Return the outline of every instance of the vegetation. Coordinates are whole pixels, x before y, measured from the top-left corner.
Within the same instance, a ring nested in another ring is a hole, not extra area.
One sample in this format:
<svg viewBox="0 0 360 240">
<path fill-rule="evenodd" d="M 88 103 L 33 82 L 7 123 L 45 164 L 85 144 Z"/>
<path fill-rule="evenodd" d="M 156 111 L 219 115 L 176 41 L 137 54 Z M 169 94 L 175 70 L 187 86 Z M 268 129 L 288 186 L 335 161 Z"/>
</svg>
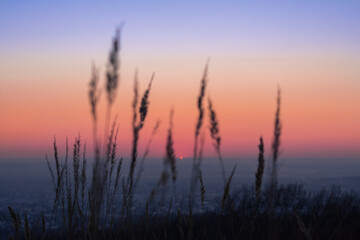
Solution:
<svg viewBox="0 0 360 240">
<path fill-rule="evenodd" d="M 341 192 L 340 189 L 325 190 L 315 193 L 306 192 L 301 185 L 279 185 L 277 165 L 279 154 L 281 132 L 280 109 L 280 88 L 278 91 L 272 148 L 271 177 L 268 185 L 263 186 L 263 177 L 265 165 L 263 137 L 260 137 L 258 163 L 253 186 L 231 191 L 231 183 L 237 166 L 235 165 L 228 176 L 225 171 L 221 148 L 221 138 L 218 118 L 212 100 L 208 98 L 209 133 L 219 162 L 223 185 L 222 198 L 218 208 L 212 211 L 206 210 L 206 186 L 202 177 L 201 165 L 203 157 L 204 136 L 202 132 L 205 115 L 204 101 L 208 78 L 208 63 L 204 70 L 197 101 L 198 115 L 195 125 L 193 159 L 189 196 L 178 196 L 176 191 L 177 169 L 173 135 L 173 110 L 171 108 L 165 150 L 164 167 L 157 184 L 152 190 L 144 206 L 133 206 L 133 199 L 153 137 L 159 128 L 160 122 L 156 123 L 143 156 L 139 159 L 138 146 L 141 131 L 146 121 L 152 84 L 155 78 L 153 74 L 139 103 L 138 75 L 136 70 L 134 78 L 134 89 L 132 131 L 133 136 L 130 163 L 127 175 L 124 175 L 123 158 L 117 156 L 117 142 L 118 130 L 116 117 L 110 128 L 111 110 L 119 83 L 119 70 L 120 28 L 113 39 L 106 71 L 106 83 L 107 105 L 103 147 L 100 143 L 98 133 L 98 105 L 101 94 L 99 87 L 99 72 L 93 64 L 89 86 L 89 99 L 93 124 L 94 158 L 90 177 L 86 175 L 88 162 L 86 155 L 87 148 L 80 135 L 75 138 L 72 148 L 72 157 L 69 156 L 69 144 L 67 139 L 64 161 L 60 161 L 56 139 L 53 143 L 53 162 L 46 156 L 54 192 L 54 199 L 51 220 L 46 220 L 42 212 L 40 220 L 35 223 L 29 223 L 27 215 L 21 215 L 9 206 L 8 210 L 12 222 L 9 231 L 9 239 L 356 239 L 360 234 L 360 196 L 353 192 Z M 180 197 L 187 202 L 186 208 L 177 208 L 175 204 Z M 169 178 L 173 187 L 172 193 L 165 192 L 165 188 L 169 183 Z M 153 205 L 160 207 L 155 211 L 150 211 Z M 140 211 L 132 211 L 140 207 L 144 208 Z M 164 201 L 167 194 L 170 201 Z M 201 206 L 201 211 L 194 208 Z M 156 196 L 160 196 L 158 202 Z"/>
</svg>

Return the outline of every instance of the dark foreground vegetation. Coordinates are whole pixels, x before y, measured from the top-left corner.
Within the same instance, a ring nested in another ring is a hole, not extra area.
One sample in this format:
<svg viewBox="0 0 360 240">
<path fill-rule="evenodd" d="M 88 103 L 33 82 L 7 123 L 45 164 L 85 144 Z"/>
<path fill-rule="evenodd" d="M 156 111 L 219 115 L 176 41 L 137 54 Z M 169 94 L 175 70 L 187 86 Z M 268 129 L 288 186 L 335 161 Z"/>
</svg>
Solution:
<svg viewBox="0 0 360 240">
<path fill-rule="evenodd" d="M 94 158 L 90 177 L 86 171 L 88 163 L 86 146 L 79 135 L 70 148 L 67 139 L 65 153 L 59 153 L 55 138 L 53 145 L 54 149 L 53 160 L 46 156 L 54 192 L 54 199 L 51 218 L 47 218 L 41 212 L 37 221 L 30 222 L 26 213 L 20 213 L 9 207 L 9 219 L 11 223 L 8 232 L 8 239 L 360 239 L 360 196 L 354 192 L 343 192 L 337 188 L 315 192 L 308 192 L 300 185 L 282 185 L 278 183 L 278 161 L 282 126 L 280 119 L 281 96 L 279 88 L 277 97 L 272 145 L 272 159 L 266 162 L 271 168 L 269 181 L 263 184 L 265 164 L 263 138 L 259 139 L 258 167 L 254 171 L 254 186 L 231 189 L 232 178 L 236 170 L 236 164 L 230 173 L 226 173 L 221 148 L 221 138 L 218 119 L 211 99 L 204 100 L 206 95 L 208 63 L 204 70 L 197 102 L 198 116 L 195 123 L 193 158 L 188 196 L 177 194 L 177 169 L 173 135 L 173 108 L 170 112 L 165 151 L 163 170 L 156 185 L 149 191 L 149 195 L 143 206 L 134 205 L 134 195 L 142 175 L 144 164 L 149 153 L 152 140 L 161 124 L 157 121 L 145 150 L 139 157 L 138 145 L 141 131 L 146 123 L 151 89 L 155 77 L 153 73 L 145 92 L 139 97 L 137 71 L 134 78 L 134 88 L 132 131 L 133 136 L 130 161 L 128 169 L 123 169 L 123 158 L 117 156 L 117 142 L 118 130 L 116 118 L 112 121 L 111 112 L 119 83 L 119 72 L 120 28 L 114 37 L 108 60 L 105 77 L 105 89 L 99 90 L 99 70 L 93 65 L 89 89 L 89 98 L 93 123 Z M 207 207 L 206 183 L 202 179 L 201 165 L 203 157 L 204 131 L 208 131 L 219 161 L 219 181 L 223 187 L 216 209 Z M 100 96 L 106 94 L 107 107 L 103 141 L 98 132 L 98 105 Z M 206 129 L 203 121 L 208 121 L 210 127 Z"/>
<path fill-rule="evenodd" d="M 358 194 L 342 192 L 337 188 L 329 190 L 323 190 L 312 194 L 304 190 L 301 185 L 278 186 L 275 198 L 271 200 L 267 189 L 262 193 L 260 202 L 256 203 L 253 188 L 244 188 L 234 192 L 224 208 L 213 211 L 206 211 L 192 214 L 189 209 L 179 209 L 169 212 L 150 211 L 145 209 L 142 213 L 132 218 L 132 223 L 128 220 L 119 218 L 111 225 L 100 226 L 95 236 L 86 225 L 78 221 L 71 226 L 60 226 L 56 228 L 49 229 L 49 223 L 42 219 L 31 225 L 26 221 L 26 215 L 13 215 L 13 228 L 9 229 L 10 239 L 357 239 L 360 235 L 360 198 Z M 274 209 L 271 209 L 269 203 L 275 201 Z M 74 216 L 79 220 L 82 216 Z"/>
</svg>

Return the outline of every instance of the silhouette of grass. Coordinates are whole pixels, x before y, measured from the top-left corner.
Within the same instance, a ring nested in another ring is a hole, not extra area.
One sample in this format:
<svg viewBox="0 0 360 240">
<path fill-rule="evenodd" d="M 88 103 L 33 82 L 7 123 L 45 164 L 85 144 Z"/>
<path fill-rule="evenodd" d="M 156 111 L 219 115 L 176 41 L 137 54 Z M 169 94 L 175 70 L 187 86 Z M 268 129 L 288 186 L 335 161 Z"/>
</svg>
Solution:
<svg viewBox="0 0 360 240">
<path fill-rule="evenodd" d="M 167 138 L 166 147 L 166 162 L 170 165 L 171 171 L 171 176 L 173 184 L 174 190 L 174 195 L 176 199 L 176 187 L 175 183 L 177 178 L 177 176 L 176 157 L 174 147 L 173 135 L 172 130 L 173 132 L 173 119 L 174 111 L 172 108 L 170 112 L 169 122 L 169 126 Z"/>
<path fill-rule="evenodd" d="M 201 83 L 199 95 L 197 101 L 197 106 L 199 114 L 197 120 L 195 130 L 194 144 L 193 155 L 193 161 L 190 186 L 190 197 L 189 195 L 190 200 L 189 202 L 190 206 L 188 207 L 192 208 L 193 203 L 196 192 L 196 187 L 198 179 L 199 174 L 200 160 L 198 156 L 199 155 L 198 150 L 199 139 L 200 130 L 202 126 L 204 116 L 204 112 L 203 101 L 205 95 L 206 87 L 208 79 L 207 80 L 208 70 L 208 63 L 206 63 L 203 73 L 203 76 L 201 80 Z"/>
<path fill-rule="evenodd" d="M 278 179 L 278 168 L 277 163 L 278 159 L 280 144 L 280 139 L 282 126 L 280 120 L 280 111 L 281 95 L 281 91 L 279 87 L 277 95 L 277 106 L 275 116 L 274 129 L 274 133 L 272 145 L 272 161 L 271 182 L 271 187 L 274 191 L 276 188 Z"/>
<path fill-rule="evenodd" d="M 220 134 L 219 125 L 216 113 L 213 108 L 212 102 L 209 96 L 208 101 L 208 108 L 209 112 L 210 126 L 209 128 L 211 137 L 213 141 L 213 145 L 217 153 L 220 164 L 222 175 L 224 183 L 224 187 L 226 184 L 226 175 L 223 160 L 221 152 L 221 145 L 220 147 L 221 142 L 221 138 Z"/>
<path fill-rule="evenodd" d="M 261 188 L 263 175 L 265 165 L 264 152 L 264 146 L 263 139 L 264 138 L 260 137 L 260 142 L 258 148 L 259 148 L 258 165 L 257 170 L 255 174 L 255 184 L 256 202 L 258 203 L 260 199 Z"/>
<path fill-rule="evenodd" d="M 221 149 L 221 140 L 218 118 L 210 98 L 208 98 L 208 110 L 210 135 L 219 160 L 223 181 L 223 193 L 218 193 L 222 203 L 214 210 L 207 208 L 205 183 L 201 166 L 203 155 L 205 138 L 202 129 L 205 113 L 203 105 L 208 79 L 208 64 L 206 64 L 200 84 L 200 90 L 197 100 L 198 115 L 195 126 L 193 157 L 188 203 L 185 207 L 177 205 L 176 181 L 178 176 L 174 143 L 173 126 L 174 110 L 171 108 L 165 148 L 164 167 L 156 186 L 150 193 L 150 199 L 145 202 L 144 210 L 140 210 L 141 206 L 136 206 L 137 211 L 133 211 L 133 202 L 134 194 L 143 170 L 144 162 L 149 153 L 152 140 L 159 128 L 160 122 L 156 122 L 140 163 L 138 158 L 140 133 L 144 126 L 149 109 L 149 97 L 154 77 L 154 73 L 139 103 L 138 75 L 136 70 L 134 80 L 134 95 L 133 104 L 131 159 L 127 175 L 122 176 L 123 158 L 117 158 L 117 143 L 119 131 L 116 117 L 109 132 L 105 123 L 104 153 L 100 154 L 100 144 L 98 138 L 98 104 L 100 99 L 99 80 L 99 72 L 93 64 L 88 94 L 93 124 L 94 158 L 91 175 L 87 176 L 86 144 L 81 138 L 80 134 L 76 137 L 72 146 L 72 165 L 69 161 L 69 144 L 66 138 L 65 158 L 60 158 L 55 137 L 53 143 L 53 164 L 46 155 L 54 196 L 54 200 L 50 221 L 41 213 L 37 226 L 32 223 L 29 216 L 24 212 L 23 225 L 19 214 L 12 208 L 8 207 L 11 224 L 8 239 L 233 239 L 356 239 L 360 234 L 359 220 L 360 214 L 360 196 L 353 192 L 342 192 L 338 189 L 324 190 L 317 192 L 306 192 L 302 185 L 278 185 L 278 161 L 282 128 L 280 117 L 280 89 L 278 89 L 272 146 L 272 166 L 269 184 L 261 189 L 265 164 L 263 139 L 260 137 L 258 161 L 254 186 L 244 186 L 236 191 L 231 188 L 237 164 L 233 168 L 229 176 L 226 176 Z M 115 100 L 118 83 L 119 58 L 118 56 L 120 36 L 118 31 L 113 40 L 106 72 L 106 89 L 108 106 L 106 122 L 110 121 L 110 109 Z M 174 189 L 174 196 L 168 203 L 164 201 L 167 183 L 171 177 Z M 154 199 L 160 188 L 162 189 L 162 200 L 159 205 Z M 195 210 L 196 203 L 201 204 L 202 211 Z M 151 204 L 157 204 L 158 209 L 151 211 Z M 196 193 L 200 188 L 200 199 L 196 199 Z M 198 179 L 201 186 L 197 190 Z"/>
<path fill-rule="evenodd" d="M 152 75 L 149 83 L 147 88 L 144 93 L 140 103 L 139 112 L 140 117 L 137 121 L 137 114 L 138 92 L 138 81 L 137 72 L 136 70 L 134 81 L 134 90 L 133 113 L 133 120 L 132 124 L 133 130 L 133 138 L 131 155 L 131 159 L 128 178 L 127 180 L 126 189 L 124 199 L 124 206 L 126 210 L 126 216 L 131 215 L 132 209 L 133 190 L 134 180 L 134 174 L 137 163 L 138 149 L 139 134 L 144 125 L 148 110 L 149 102 L 148 100 L 152 84 L 155 74 Z"/>
</svg>

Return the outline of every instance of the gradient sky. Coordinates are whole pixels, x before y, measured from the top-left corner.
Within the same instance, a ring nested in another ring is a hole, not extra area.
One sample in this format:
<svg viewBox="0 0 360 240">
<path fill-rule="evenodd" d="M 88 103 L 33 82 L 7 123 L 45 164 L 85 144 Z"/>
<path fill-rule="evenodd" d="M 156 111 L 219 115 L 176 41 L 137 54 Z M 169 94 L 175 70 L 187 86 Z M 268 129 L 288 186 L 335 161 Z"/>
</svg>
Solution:
<svg viewBox="0 0 360 240">
<path fill-rule="evenodd" d="M 197 116 L 196 103 L 202 73 L 206 60 L 210 57 L 208 92 L 212 98 L 219 117 L 224 155 L 234 157 L 256 159 L 259 135 L 264 137 L 268 157 L 271 144 L 277 86 L 282 88 L 282 101 L 281 118 L 283 123 L 282 154 L 283 158 L 323 158 L 359 159 L 360 133 L 360 1 L 303 0 L 299 1 L 80 1 L 25 1 L 1 0 L 0 5 L 0 159 L 30 158 L 43 160 L 44 155 L 52 153 L 52 140 L 55 134 L 59 143 L 62 147 L 67 136 L 71 144 L 79 131 L 91 148 L 91 121 L 87 95 L 92 60 L 101 68 L 101 84 L 104 84 L 105 66 L 115 28 L 121 23 L 125 23 L 122 36 L 121 63 L 121 81 L 112 115 L 119 114 L 120 123 L 119 154 L 125 157 L 130 156 L 132 87 L 134 70 L 138 66 L 140 74 L 140 88 L 142 92 L 154 70 L 156 74 L 150 98 L 150 107 L 146 126 L 141 134 L 140 155 L 157 119 L 163 120 L 160 130 L 154 139 L 151 156 L 163 156 L 168 116 L 171 106 L 175 108 L 174 137 L 177 156 L 190 157 L 192 151 L 195 122 Z M 207 156 L 215 155 L 208 137 L 206 118 L 204 128 L 206 139 L 205 151 Z M 100 106 L 100 129 L 104 126 L 105 102 L 104 97 Z"/>
</svg>

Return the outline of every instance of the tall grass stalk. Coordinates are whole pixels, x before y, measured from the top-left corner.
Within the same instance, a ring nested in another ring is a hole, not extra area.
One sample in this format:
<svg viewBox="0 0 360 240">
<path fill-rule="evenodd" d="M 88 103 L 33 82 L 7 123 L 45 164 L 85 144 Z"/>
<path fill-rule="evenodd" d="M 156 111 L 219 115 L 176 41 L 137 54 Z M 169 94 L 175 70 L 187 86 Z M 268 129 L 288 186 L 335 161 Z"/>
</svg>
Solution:
<svg viewBox="0 0 360 240">
<path fill-rule="evenodd" d="M 271 218 L 268 222 L 268 239 L 276 239 L 278 234 L 275 225 L 274 219 L 276 203 L 276 198 L 278 190 L 278 159 L 280 144 L 281 129 L 282 129 L 280 118 L 280 114 L 281 94 L 280 88 L 278 88 L 277 95 L 276 104 L 277 102 L 276 108 L 274 125 L 274 129 L 272 145 L 272 166 L 270 178 L 269 195 L 270 193 L 269 202 L 269 214 Z"/>
<path fill-rule="evenodd" d="M 257 205 L 260 199 L 261 189 L 262 182 L 264 169 L 265 164 L 264 153 L 264 146 L 263 139 L 264 138 L 260 137 L 260 142 L 258 146 L 259 152 L 258 161 L 258 165 L 257 170 L 255 174 L 255 187 L 256 201 L 256 205 Z"/>
<path fill-rule="evenodd" d="M 166 147 L 166 161 L 170 166 L 171 170 L 171 174 L 174 192 L 175 200 L 176 198 L 176 187 L 175 183 L 177 178 L 176 157 L 175 150 L 174 151 L 173 131 L 173 118 L 174 112 L 173 107 L 170 112 L 169 122 L 169 126 L 167 138 Z"/>
<path fill-rule="evenodd" d="M 94 149 L 95 151 L 98 149 L 97 134 L 97 119 L 98 121 L 97 112 L 97 108 L 101 95 L 101 90 L 99 90 L 99 85 L 98 87 L 99 81 L 99 68 L 98 70 L 93 62 L 91 72 L 91 79 L 90 79 L 88 95 L 91 109 L 91 114 L 93 122 L 93 131 Z M 95 156 L 95 157 L 99 154 L 95 152 Z"/>
<path fill-rule="evenodd" d="M 278 160 L 280 144 L 280 140 L 282 125 L 280 119 L 280 113 L 281 95 L 281 91 L 279 87 L 277 94 L 277 106 L 275 115 L 274 128 L 274 133 L 272 145 L 272 165 L 271 180 L 271 184 L 273 189 L 276 188 L 278 179 L 278 164 Z"/>
<path fill-rule="evenodd" d="M 221 138 L 219 129 L 219 125 L 216 113 L 213 107 L 212 101 L 211 100 L 209 96 L 208 101 L 208 106 L 210 121 L 210 126 L 209 128 L 211 137 L 213 141 L 213 145 L 215 149 L 218 156 L 219 161 L 221 169 L 223 179 L 224 183 L 224 187 L 226 184 L 226 174 L 224 166 L 223 159 L 221 151 Z"/>
<path fill-rule="evenodd" d="M 126 210 L 126 215 L 131 215 L 132 202 L 133 194 L 134 178 L 134 174 L 137 163 L 139 134 L 144 125 L 145 121 L 148 111 L 149 102 L 148 100 L 152 84 L 155 74 L 153 73 L 147 88 L 144 93 L 139 107 L 139 120 L 138 117 L 137 107 L 138 103 L 138 74 L 136 70 L 134 81 L 134 98 L 132 106 L 133 108 L 133 120 L 132 122 L 133 138 L 131 156 L 131 160 L 130 164 L 129 173 L 126 185 L 126 189 L 124 199 L 124 203 Z"/>
<path fill-rule="evenodd" d="M 199 137 L 200 131 L 203 123 L 204 113 L 203 101 L 205 94 L 208 78 L 207 80 L 208 70 L 208 62 L 205 66 L 203 73 L 203 76 L 201 80 L 201 83 L 199 95 L 197 99 L 198 116 L 197 121 L 195 127 L 194 143 L 193 156 L 193 161 L 191 177 L 190 189 L 189 204 L 190 204 L 189 208 L 192 208 L 193 201 L 196 193 L 196 188 L 199 172 L 198 165 L 199 167 L 198 151 Z"/>
<path fill-rule="evenodd" d="M 100 198 L 101 186 L 100 159 L 100 145 L 98 140 L 97 131 L 97 107 L 100 99 L 101 93 L 98 87 L 99 79 L 99 71 L 93 64 L 92 69 L 92 74 L 91 79 L 89 85 L 89 95 L 88 93 L 91 109 L 91 113 L 93 121 L 93 140 L 94 156 L 94 160 L 92 169 L 92 173 L 91 186 L 88 195 L 90 217 L 89 224 L 89 229 L 92 234 L 96 235 L 98 226 L 98 221 L 101 205 Z"/>
<path fill-rule="evenodd" d="M 115 35 L 112 41 L 112 46 L 108 58 L 108 62 L 106 68 L 106 80 L 105 87 L 107 95 L 107 100 L 106 115 L 104 133 L 104 146 L 106 146 L 106 141 L 108 137 L 109 126 L 111 118 L 111 108 L 115 100 L 118 86 L 119 84 L 119 75 L 120 61 L 119 57 L 120 45 L 120 38 L 121 28 L 119 27 L 116 31 Z"/>
</svg>

